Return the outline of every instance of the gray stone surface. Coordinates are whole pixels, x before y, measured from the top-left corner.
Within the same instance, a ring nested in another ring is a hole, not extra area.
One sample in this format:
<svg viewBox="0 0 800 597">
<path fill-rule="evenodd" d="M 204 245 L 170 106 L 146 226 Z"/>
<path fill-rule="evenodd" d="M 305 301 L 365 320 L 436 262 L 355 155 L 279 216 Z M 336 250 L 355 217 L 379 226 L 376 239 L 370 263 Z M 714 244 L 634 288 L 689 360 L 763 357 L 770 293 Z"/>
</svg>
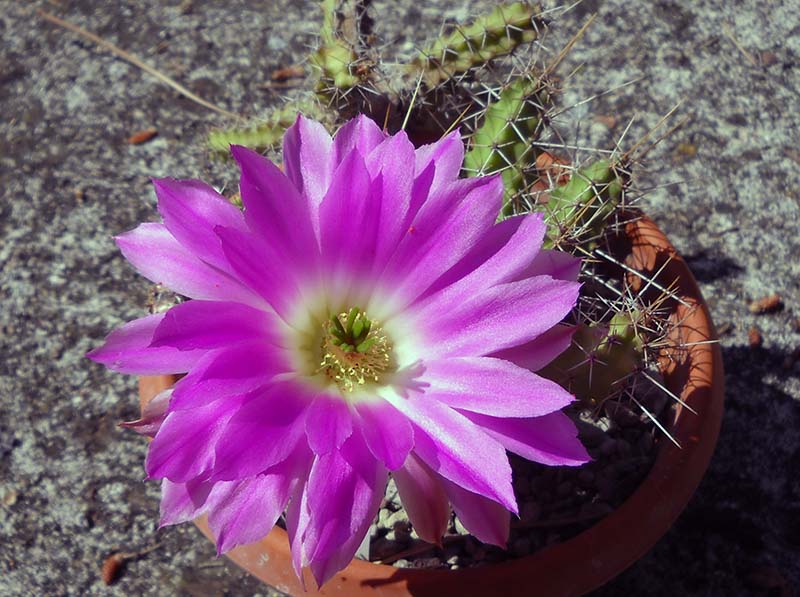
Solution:
<svg viewBox="0 0 800 597">
<path fill-rule="evenodd" d="M 270 593 L 221 558 L 191 525 L 157 531 L 157 485 L 142 483 L 145 443 L 115 424 L 136 415 L 135 379 L 110 373 L 82 358 L 113 327 L 140 314 L 147 287 L 117 253 L 110 236 L 156 216 L 149 176 L 200 177 L 219 185 L 235 181 L 229 166 L 209 160 L 201 142 L 206 131 L 222 118 L 187 101 L 145 74 L 87 42 L 34 16 L 35 3 L 0 0 L 0 302 L 0 595 L 238 595 Z M 689 121 L 651 152 L 636 181 L 647 193 L 642 202 L 693 265 L 718 325 L 732 324 L 722 341 L 727 375 L 727 408 L 718 450 L 707 476 L 686 512 L 653 551 L 597 594 L 700 595 L 786 594 L 800 585 L 800 365 L 784 362 L 800 343 L 793 321 L 800 313 L 800 2 L 638 2 L 587 0 L 563 17 L 549 43 L 554 49 L 595 10 L 599 17 L 562 68 L 566 105 L 642 76 L 640 81 L 564 114 L 567 138 L 605 147 L 634 119 L 627 139 L 636 139 L 681 99 L 677 118 Z M 236 112 L 257 115 L 280 94 L 260 86 L 272 69 L 296 62 L 318 27 L 312 1 L 157 2 L 61 0 L 41 5 L 104 36 L 184 82 L 199 94 Z M 379 32 L 402 45 L 435 31 L 443 17 L 466 17 L 480 2 L 377 2 Z M 159 550 L 129 563 L 118 583 L 108 588 L 98 578 L 101 561 L 114 550 L 134 551 L 161 542 Z M 782 294 L 786 309 L 773 315 L 751 316 L 748 301 L 772 292 Z M 131 131 L 156 126 L 160 136 L 143 146 L 125 144 Z M 765 345 L 756 351 L 748 346 L 747 329 L 753 324 L 762 330 Z M 597 115 L 617 117 L 613 130 L 595 120 Z"/>
</svg>

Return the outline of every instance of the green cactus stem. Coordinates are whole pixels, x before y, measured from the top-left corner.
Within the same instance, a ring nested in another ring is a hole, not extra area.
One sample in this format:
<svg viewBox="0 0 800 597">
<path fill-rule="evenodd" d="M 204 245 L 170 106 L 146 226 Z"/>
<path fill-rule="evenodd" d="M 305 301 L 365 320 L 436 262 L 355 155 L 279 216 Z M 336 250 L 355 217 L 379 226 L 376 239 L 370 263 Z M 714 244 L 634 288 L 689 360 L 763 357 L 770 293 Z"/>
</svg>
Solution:
<svg viewBox="0 0 800 597">
<path fill-rule="evenodd" d="M 581 168 L 572 174 L 570 180 L 565 184 L 557 187 L 550 192 L 546 206 L 548 229 L 545 247 L 550 248 L 564 240 L 570 243 L 582 243 L 587 250 L 594 248 L 606 225 L 606 221 L 615 211 L 622 199 L 626 181 L 618 165 L 608 160 L 599 160 L 589 165 Z"/>
<path fill-rule="evenodd" d="M 640 316 L 637 311 L 616 313 L 608 324 L 579 324 L 573 335 L 571 346 L 539 373 L 544 376 L 557 382 L 574 394 L 576 398 L 585 404 L 595 406 L 619 394 L 625 387 L 630 376 L 642 367 L 644 356 L 644 341 L 637 332 L 637 323 Z"/>
<path fill-rule="evenodd" d="M 295 122 L 298 112 L 321 121 L 329 120 L 316 101 L 301 101 L 291 104 L 287 104 L 271 112 L 264 121 L 247 127 L 238 127 L 217 129 L 210 132 L 207 141 L 207 145 L 211 151 L 226 155 L 228 154 L 230 145 L 241 145 L 258 151 L 262 151 L 273 148 L 282 141 L 285 130 Z"/>
<path fill-rule="evenodd" d="M 464 169 L 468 176 L 474 176 L 501 172 L 505 188 L 503 215 L 511 215 L 515 196 L 526 190 L 532 181 L 529 175 L 537 155 L 532 145 L 537 136 L 541 121 L 541 106 L 546 99 L 546 93 L 537 80 L 522 77 L 515 79 L 502 90 L 498 99 L 486 109 L 481 125 L 470 138 L 470 150 L 465 154 Z"/>
<path fill-rule="evenodd" d="M 510 53 L 521 44 L 530 43 L 537 39 L 540 28 L 544 26 L 544 20 L 540 17 L 541 7 L 523 2 L 517 2 L 510 4 L 497 6 L 487 15 L 479 17 L 467 25 L 461 26 L 437 39 L 430 47 L 423 51 L 409 66 L 411 72 L 423 71 L 423 81 L 430 89 L 446 80 L 460 75 L 474 67 L 484 65 L 492 60 Z"/>
</svg>

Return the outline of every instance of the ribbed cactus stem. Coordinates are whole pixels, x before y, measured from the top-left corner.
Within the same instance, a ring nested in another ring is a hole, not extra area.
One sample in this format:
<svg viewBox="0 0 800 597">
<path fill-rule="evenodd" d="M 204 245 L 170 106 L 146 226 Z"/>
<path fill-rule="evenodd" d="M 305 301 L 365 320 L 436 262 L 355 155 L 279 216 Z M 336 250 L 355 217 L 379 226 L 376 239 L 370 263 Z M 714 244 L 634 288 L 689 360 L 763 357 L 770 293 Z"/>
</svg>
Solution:
<svg viewBox="0 0 800 597">
<path fill-rule="evenodd" d="M 529 174 L 537 156 L 532 144 L 536 137 L 541 120 L 541 106 L 544 98 L 538 96 L 545 94 L 536 80 L 521 77 L 513 80 L 501 91 L 498 99 L 486 109 L 481 125 L 469 139 L 470 147 L 465 156 L 464 169 L 468 177 L 501 172 L 505 188 L 503 213 L 507 215 L 513 211 L 513 198 L 528 188 L 532 181 Z"/>
<path fill-rule="evenodd" d="M 498 5 L 487 15 L 479 17 L 470 23 L 459 27 L 438 39 L 418 56 L 410 65 L 410 70 L 417 72 L 422 69 L 424 73 L 423 80 L 428 87 L 433 87 L 448 79 L 459 75 L 476 66 L 483 65 L 494 59 L 508 54 L 520 45 L 536 40 L 544 22 L 540 17 L 541 7 L 523 2 Z"/>
<path fill-rule="evenodd" d="M 557 382 L 576 395 L 577 399 L 588 405 L 596 405 L 619 394 L 626 386 L 626 380 L 643 366 L 644 341 L 636 332 L 636 324 L 639 317 L 638 311 L 616 313 L 608 324 L 579 324 L 573 334 L 571 346 L 539 373 L 544 376 Z"/>
<path fill-rule="evenodd" d="M 548 231 L 545 247 L 551 247 L 566 237 L 571 242 L 586 241 L 588 248 L 594 246 L 592 240 L 602 234 L 609 216 L 613 214 L 622 199 L 625 181 L 617 165 L 609 160 L 599 160 L 574 172 L 567 183 L 552 190 L 546 206 Z"/>
<path fill-rule="evenodd" d="M 358 52 L 353 41 L 346 39 L 341 35 L 337 10 L 337 0 L 322 0 L 321 5 L 323 13 L 323 23 L 320 33 L 321 44 L 317 50 L 310 55 L 310 63 L 319 71 L 319 79 L 316 87 L 317 93 L 327 100 L 336 99 L 341 93 L 346 93 L 360 83 L 360 78 L 354 72 L 354 66 L 359 60 Z"/>
<path fill-rule="evenodd" d="M 275 147 L 282 140 L 285 130 L 295 122 L 298 112 L 322 121 L 327 120 L 317 101 L 299 101 L 294 103 L 285 105 L 273 111 L 264 121 L 248 127 L 238 127 L 217 129 L 210 132 L 208 137 L 207 144 L 210 150 L 228 155 L 230 145 L 240 145 L 261 151 Z"/>
</svg>

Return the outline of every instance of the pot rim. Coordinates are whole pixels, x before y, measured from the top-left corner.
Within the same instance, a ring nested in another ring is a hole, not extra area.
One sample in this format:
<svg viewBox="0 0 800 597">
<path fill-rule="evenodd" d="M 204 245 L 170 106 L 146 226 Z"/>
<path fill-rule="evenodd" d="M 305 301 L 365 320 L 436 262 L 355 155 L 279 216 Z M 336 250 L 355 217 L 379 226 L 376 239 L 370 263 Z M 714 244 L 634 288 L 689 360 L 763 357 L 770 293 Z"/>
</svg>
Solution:
<svg viewBox="0 0 800 597">
<path fill-rule="evenodd" d="M 665 355 L 661 362 L 665 385 L 691 408 L 676 407 L 668 429 L 682 448 L 663 440 L 654 465 L 643 482 L 623 504 L 595 524 L 569 540 L 542 549 L 528 556 L 480 567 L 455 570 L 406 569 L 355 559 L 318 591 L 308 570 L 304 570 L 305 590 L 294 574 L 286 531 L 276 526 L 262 541 L 238 547 L 225 555 L 263 581 L 287 593 L 309 595 L 441 595 L 456 588 L 461 595 L 530 595 L 532 590 L 545 595 L 579 595 L 603 585 L 643 556 L 666 533 L 693 495 L 709 464 L 719 434 L 724 400 L 724 379 L 721 350 L 707 306 L 687 265 L 657 226 L 648 217 L 640 216 L 626 225 L 625 233 L 631 241 L 632 250 L 628 265 L 635 270 L 656 274 L 664 287 L 676 283 L 675 293 L 681 300 L 674 302 L 677 340 L 685 345 L 678 355 Z M 140 377 L 140 397 L 143 404 L 175 381 L 173 376 Z M 195 521 L 203 533 L 214 541 L 203 517 Z"/>
</svg>

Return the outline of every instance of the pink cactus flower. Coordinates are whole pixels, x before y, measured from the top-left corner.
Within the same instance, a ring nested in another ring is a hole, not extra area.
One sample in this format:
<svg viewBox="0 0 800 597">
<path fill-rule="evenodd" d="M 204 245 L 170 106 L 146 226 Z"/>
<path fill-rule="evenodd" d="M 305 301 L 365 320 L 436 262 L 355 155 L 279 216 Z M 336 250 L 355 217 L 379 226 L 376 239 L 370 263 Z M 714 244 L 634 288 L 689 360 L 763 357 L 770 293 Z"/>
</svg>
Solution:
<svg viewBox="0 0 800 597">
<path fill-rule="evenodd" d="M 123 254 L 143 276 L 191 299 L 162 313 L 143 317 L 118 328 L 89 357 L 116 371 L 141 375 L 187 373 L 172 389 L 159 396 L 133 427 L 153 437 L 146 462 L 147 478 L 162 480 L 161 523 L 169 526 L 206 513 L 220 553 L 264 537 L 284 511 L 296 572 L 307 565 L 320 585 L 349 563 L 375 517 L 390 473 L 420 538 L 439 543 L 452 507 L 468 530 L 484 542 L 505 546 L 511 513 L 518 513 L 507 450 L 546 465 L 578 465 L 589 459 L 572 422 L 561 410 L 575 398 L 556 384 L 534 374 L 569 345 L 569 331 L 558 325 L 577 302 L 579 261 L 562 253 L 540 250 L 545 230 L 541 215 L 516 216 L 496 224 L 504 191 L 500 176 L 458 179 L 464 151 L 458 132 L 416 150 L 403 132 L 389 136 L 365 116 L 346 123 L 332 139 L 321 124 L 300 117 L 284 136 L 284 171 L 250 149 L 231 147 L 241 171 L 242 211 L 201 181 L 155 180 L 162 223 L 146 223 L 115 239 Z"/>
</svg>

